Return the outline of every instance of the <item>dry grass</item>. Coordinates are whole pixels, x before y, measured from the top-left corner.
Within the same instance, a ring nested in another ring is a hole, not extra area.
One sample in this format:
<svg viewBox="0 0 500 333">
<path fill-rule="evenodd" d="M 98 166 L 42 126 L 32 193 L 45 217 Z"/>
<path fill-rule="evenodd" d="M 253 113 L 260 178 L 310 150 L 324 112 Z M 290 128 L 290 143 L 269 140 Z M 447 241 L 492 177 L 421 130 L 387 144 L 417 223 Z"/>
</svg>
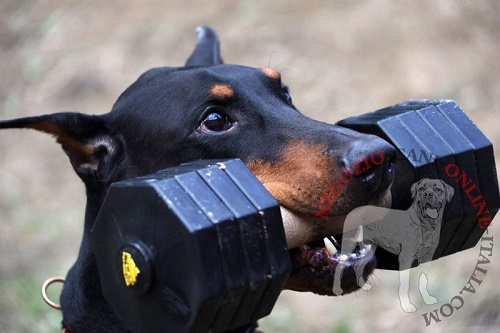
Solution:
<svg viewBox="0 0 500 333">
<path fill-rule="evenodd" d="M 269 1 L 154 1 L 67 1 L 3 0 L 0 4 L 0 118 L 4 119 L 67 110 L 95 113 L 106 113 L 120 93 L 147 68 L 164 65 L 182 65 L 195 44 L 194 28 L 200 24 L 212 25 L 220 32 L 224 58 L 229 62 L 258 67 L 272 67 L 282 72 L 297 106 L 308 116 L 330 122 L 414 98 L 454 98 L 492 141 L 499 157 L 500 125 L 500 3 L 496 1 L 309 1 L 305 2 Z M 82 228 L 84 201 L 83 186 L 73 174 L 67 159 L 53 140 L 40 134 L 23 131 L 1 131 L 0 137 L 0 332 L 56 332 L 61 314 L 44 306 L 37 289 L 48 276 L 64 275 L 76 257 Z M 417 332 L 454 331 L 494 331 L 499 324 L 500 292 L 497 286 L 499 253 L 496 246 L 485 279 L 475 294 L 465 298 L 465 305 L 451 317 L 426 328 L 422 316 L 423 307 L 415 314 L 405 314 L 397 304 L 397 273 L 379 271 L 374 278 L 374 290 L 335 299 L 284 292 L 271 317 L 262 321 L 262 329 L 271 332 L 377 332 L 394 331 Z M 472 271 L 480 249 L 476 248 L 438 261 L 431 273 L 431 289 L 439 294 L 440 305 L 448 301 L 463 287 Z M 490 231 L 500 240 L 496 219 Z"/>
</svg>

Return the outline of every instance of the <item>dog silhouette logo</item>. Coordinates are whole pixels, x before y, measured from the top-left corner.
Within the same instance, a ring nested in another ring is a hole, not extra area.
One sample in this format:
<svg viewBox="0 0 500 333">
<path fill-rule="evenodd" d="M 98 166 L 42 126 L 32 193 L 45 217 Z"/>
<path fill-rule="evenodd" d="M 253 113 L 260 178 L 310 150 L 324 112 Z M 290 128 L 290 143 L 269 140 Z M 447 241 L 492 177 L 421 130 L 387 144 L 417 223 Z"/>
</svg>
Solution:
<svg viewBox="0 0 500 333">
<path fill-rule="evenodd" d="M 413 202 L 409 209 L 405 211 L 371 206 L 360 207 L 349 213 L 344 223 L 344 231 L 342 241 L 342 253 L 351 253 L 360 242 L 367 243 L 369 251 L 376 251 L 377 245 L 392 253 L 398 255 L 400 276 L 399 295 L 401 308 L 406 312 L 415 312 L 416 308 L 409 299 L 410 276 L 410 269 L 416 259 L 419 265 L 419 290 L 425 304 L 436 304 L 437 300 L 434 296 L 430 295 L 427 289 L 428 282 L 427 275 L 434 253 L 439 243 L 442 219 L 445 206 L 450 201 L 454 194 L 453 188 L 440 179 L 431 179 L 425 178 L 411 185 L 411 195 Z M 337 295 L 343 294 L 340 282 L 346 262 L 341 262 L 336 268 L 333 287 L 333 293 Z M 363 279 L 364 263 L 354 267 L 358 284 L 365 290 L 371 289 L 371 285 Z M 356 237 L 352 235 L 357 231 Z"/>
</svg>

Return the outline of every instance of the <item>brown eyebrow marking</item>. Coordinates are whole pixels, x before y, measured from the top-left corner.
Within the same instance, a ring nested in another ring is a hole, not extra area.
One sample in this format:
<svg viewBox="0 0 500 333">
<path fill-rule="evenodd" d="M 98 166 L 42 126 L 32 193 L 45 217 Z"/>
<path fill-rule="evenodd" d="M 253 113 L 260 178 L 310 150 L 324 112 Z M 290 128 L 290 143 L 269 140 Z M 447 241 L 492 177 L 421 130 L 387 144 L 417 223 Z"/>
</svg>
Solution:
<svg viewBox="0 0 500 333">
<path fill-rule="evenodd" d="M 230 85 L 224 84 L 217 84 L 212 87 L 210 91 L 210 95 L 218 99 L 225 100 L 227 100 L 233 98 L 234 94 L 234 90 L 233 89 Z"/>
<path fill-rule="evenodd" d="M 274 70 L 270 68 L 264 68 L 263 71 L 265 75 L 272 79 L 279 80 L 281 77 L 281 75 L 277 72 Z"/>
</svg>

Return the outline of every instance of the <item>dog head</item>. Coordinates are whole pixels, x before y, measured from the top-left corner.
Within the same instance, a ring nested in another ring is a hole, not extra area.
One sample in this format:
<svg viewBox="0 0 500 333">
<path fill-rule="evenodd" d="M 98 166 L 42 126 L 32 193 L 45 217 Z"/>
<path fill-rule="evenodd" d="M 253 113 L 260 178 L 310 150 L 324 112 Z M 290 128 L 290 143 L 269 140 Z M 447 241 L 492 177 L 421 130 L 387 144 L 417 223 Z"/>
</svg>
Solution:
<svg viewBox="0 0 500 333">
<path fill-rule="evenodd" d="M 90 115 L 74 112 L 59 113 L 0 122 L 0 128 L 29 128 L 52 134 L 61 145 L 76 172 L 86 184 L 88 198 L 83 241 L 77 262 L 68 274 L 61 299 L 65 321 L 73 323 L 73 330 L 78 331 L 77 322 L 100 322 L 100 330 L 104 321 L 116 323 L 118 319 L 110 319 L 112 310 L 96 312 L 93 308 L 106 309 L 106 303 L 101 294 L 89 234 L 110 184 L 117 181 L 150 173 L 185 162 L 199 159 L 240 158 L 245 162 L 282 206 L 313 219 L 322 195 L 327 190 L 329 181 L 348 169 L 353 179 L 346 183 L 328 213 L 330 217 L 348 212 L 357 206 L 387 203 L 392 176 L 391 166 L 395 153 L 393 147 L 378 137 L 363 134 L 341 127 L 313 120 L 301 114 L 294 106 L 287 87 L 282 81 L 281 75 L 274 70 L 223 64 L 220 55 L 218 38 L 212 30 L 202 26 L 198 31 L 199 43 L 184 67 L 163 67 L 149 70 L 121 94 L 110 112 L 102 115 Z M 318 273 L 300 268 L 292 273 L 293 289 L 331 295 L 332 271 L 327 279 L 320 268 Z M 355 171 L 356 163 L 370 157 L 375 152 L 382 154 L 385 161 L 358 175 Z M 358 289 L 354 276 L 345 272 L 346 282 L 343 289 L 349 292 Z M 319 230 L 318 237 L 324 238 L 326 231 Z"/>
<path fill-rule="evenodd" d="M 414 200 L 414 204 L 418 216 L 427 220 L 441 220 L 446 202 L 449 202 L 453 196 L 454 192 L 453 188 L 442 180 L 438 179 L 422 179 L 411 186 L 411 196 Z"/>
</svg>

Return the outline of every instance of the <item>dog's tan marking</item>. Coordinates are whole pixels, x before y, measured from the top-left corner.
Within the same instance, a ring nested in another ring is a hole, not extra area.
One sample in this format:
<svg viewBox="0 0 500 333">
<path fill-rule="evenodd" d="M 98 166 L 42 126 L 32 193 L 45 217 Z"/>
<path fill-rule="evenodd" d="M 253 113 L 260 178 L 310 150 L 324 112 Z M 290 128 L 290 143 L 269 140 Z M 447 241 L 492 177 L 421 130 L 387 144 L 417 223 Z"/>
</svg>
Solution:
<svg viewBox="0 0 500 333">
<path fill-rule="evenodd" d="M 257 177 L 277 200 L 282 205 L 296 211 L 313 215 L 317 209 L 318 201 L 316 198 L 322 196 L 325 189 L 318 188 L 316 184 L 324 182 L 328 183 L 328 179 L 335 173 L 331 168 L 331 160 L 322 154 L 327 148 L 321 145 L 311 145 L 302 141 L 290 144 L 284 152 L 282 158 L 273 163 L 256 160 L 250 161 L 247 165 Z"/>
<path fill-rule="evenodd" d="M 233 88 L 229 85 L 225 84 L 216 84 L 211 88 L 210 93 L 211 96 L 221 100 L 228 100 L 234 97 L 234 92 Z"/>
<path fill-rule="evenodd" d="M 247 162 L 249 168 L 281 205 L 295 212 L 312 216 L 313 220 L 319 224 L 318 211 L 326 216 L 325 221 L 329 223 L 332 217 L 348 213 L 356 207 L 364 205 L 372 205 L 386 207 L 390 206 L 391 198 L 389 189 L 376 194 L 363 193 L 353 182 L 343 183 L 338 179 L 342 170 L 334 158 L 324 153 L 330 149 L 322 145 L 312 145 L 300 139 L 289 144 L 278 159 L 272 162 L 263 161 L 258 159 Z M 318 225 L 318 233 L 323 232 L 323 225 Z"/>
<path fill-rule="evenodd" d="M 27 127 L 47 133 L 53 135 L 57 138 L 57 142 L 68 147 L 70 147 L 79 151 L 83 154 L 88 155 L 92 155 L 95 151 L 95 147 L 81 143 L 71 137 L 63 131 L 58 127 L 51 123 L 46 121 L 41 122 L 28 125 Z"/>
<path fill-rule="evenodd" d="M 268 68 L 264 68 L 263 71 L 266 76 L 272 79 L 279 80 L 280 80 L 281 76 L 279 73 L 272 69 Z"/>
<path fill-rule="evenodd" d="M 93 156 L 96 151 L 96 147 L 91 145 L 82 143 L 76 140 L 67 134 L 61 129 L 55 125 L 47 121 L 40 122 L 28 125 L 26 127 L 50 134 L 56 137 L 58 143 L 60 143 L 67 152 L 71 152 L 76 161 L 83 167 L 89 167 L 92 169 L 97 169 L 98 163 Z"/>
</svg>

